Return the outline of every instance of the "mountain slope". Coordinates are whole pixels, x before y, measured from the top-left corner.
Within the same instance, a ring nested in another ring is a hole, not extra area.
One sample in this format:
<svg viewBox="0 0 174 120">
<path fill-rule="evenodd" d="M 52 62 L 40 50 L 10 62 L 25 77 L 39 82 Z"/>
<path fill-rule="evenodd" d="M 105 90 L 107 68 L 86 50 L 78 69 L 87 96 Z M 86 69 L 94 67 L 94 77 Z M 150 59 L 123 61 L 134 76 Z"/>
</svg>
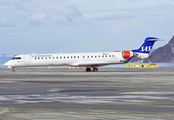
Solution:
<svg viewBox="0 0 174 120">
<path fill-rule="evenodd" d="M 151 53 L 152 55 L 152 57 L 144 60 L 144 62 L 148 62 L 151 61 L 152 63 L 155 62 L 174 62 L 174 35 L 173 38 L 167 43 L 169 44 L 165 44 L 167 45 L 161 47 L 157 49 Z"/>
</svg>

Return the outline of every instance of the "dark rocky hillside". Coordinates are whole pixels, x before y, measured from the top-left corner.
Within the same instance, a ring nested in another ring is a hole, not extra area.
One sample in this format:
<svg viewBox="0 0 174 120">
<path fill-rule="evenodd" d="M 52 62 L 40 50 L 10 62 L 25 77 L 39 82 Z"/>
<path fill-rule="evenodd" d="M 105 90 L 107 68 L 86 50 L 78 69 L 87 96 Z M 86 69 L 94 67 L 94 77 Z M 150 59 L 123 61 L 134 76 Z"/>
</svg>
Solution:
<svg viewBox="0 0 174 120">
<path fill-rule="evenodd" d="M 148 62 L 151 61 L 152 63 L 155 62 L 174 62 L 174 37 L 167 43 L 169 44 L 165 44 L 167 45 L 161 47 L 157 49 L 151 53 L 152 55 L 152 57 L 144 60 L 144 62 Z"/>
</svg>

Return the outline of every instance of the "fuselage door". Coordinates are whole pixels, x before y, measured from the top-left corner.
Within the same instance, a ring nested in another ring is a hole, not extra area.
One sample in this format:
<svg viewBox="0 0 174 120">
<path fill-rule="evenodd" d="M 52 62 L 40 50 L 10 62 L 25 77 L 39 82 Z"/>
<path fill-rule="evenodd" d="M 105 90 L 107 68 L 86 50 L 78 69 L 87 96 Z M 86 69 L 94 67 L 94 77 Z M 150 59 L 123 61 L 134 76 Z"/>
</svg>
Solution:
<svg viewBox="0 0 174 120">
<path fill-rule="evenodd" d="M 29 65 L 30 64 L 30 60 L 29 55 L 25 55 L 25 65 Z"/>
</svg>

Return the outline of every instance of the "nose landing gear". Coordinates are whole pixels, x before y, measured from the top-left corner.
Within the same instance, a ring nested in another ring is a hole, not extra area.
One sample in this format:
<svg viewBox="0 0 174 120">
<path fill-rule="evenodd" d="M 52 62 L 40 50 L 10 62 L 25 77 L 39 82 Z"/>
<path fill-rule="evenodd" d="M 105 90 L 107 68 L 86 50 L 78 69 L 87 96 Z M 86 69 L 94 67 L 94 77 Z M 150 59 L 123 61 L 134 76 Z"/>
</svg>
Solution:
<svg viewBox="0 0 174 120">
<path fill-rule="evenodd" d="M 15 67 L 12 67 L 12 72 L 16 72 Z"/>
</svg>

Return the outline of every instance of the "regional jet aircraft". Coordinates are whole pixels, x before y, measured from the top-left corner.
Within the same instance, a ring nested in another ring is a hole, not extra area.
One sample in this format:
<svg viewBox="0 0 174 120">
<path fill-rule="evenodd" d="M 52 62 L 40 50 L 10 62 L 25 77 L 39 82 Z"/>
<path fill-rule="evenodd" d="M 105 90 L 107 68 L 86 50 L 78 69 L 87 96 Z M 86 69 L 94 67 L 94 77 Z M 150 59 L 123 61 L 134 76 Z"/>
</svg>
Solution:
<svg viewBox="0 0 174 120">
<path fill-rule="evenodd" d="M 93 68 L 92 72 L 93 71 L 98 71 L 98 67 L 109 65 L 118 64 L 123 64 L 127 63 L 131 61 L 131 62 L 139 60 L 142 60 L 151 57 L 151 54 L 149 54 L 152 48 L 154 43 L 160 40 L 157 38 L 151 37 L 147 37 L 144 42 L 140 47 L 139 49 L 136 49 L 128 51 L 123 51 L 107 52 L 103 52 L 83 53 L 69 53 L 49 54 L 26 54 L 18 55 L 14 57 L 10 60 L 5 63 L 4 65 L 8 68 L 12 68 L 13 73 L 15 71 L 15 67 L 37 67 L 56 66 L 62 66 L 81 67 L 86 67 L 86 71 L 88 72 L 92 70 L 90 69 Z"/>
</svg>

